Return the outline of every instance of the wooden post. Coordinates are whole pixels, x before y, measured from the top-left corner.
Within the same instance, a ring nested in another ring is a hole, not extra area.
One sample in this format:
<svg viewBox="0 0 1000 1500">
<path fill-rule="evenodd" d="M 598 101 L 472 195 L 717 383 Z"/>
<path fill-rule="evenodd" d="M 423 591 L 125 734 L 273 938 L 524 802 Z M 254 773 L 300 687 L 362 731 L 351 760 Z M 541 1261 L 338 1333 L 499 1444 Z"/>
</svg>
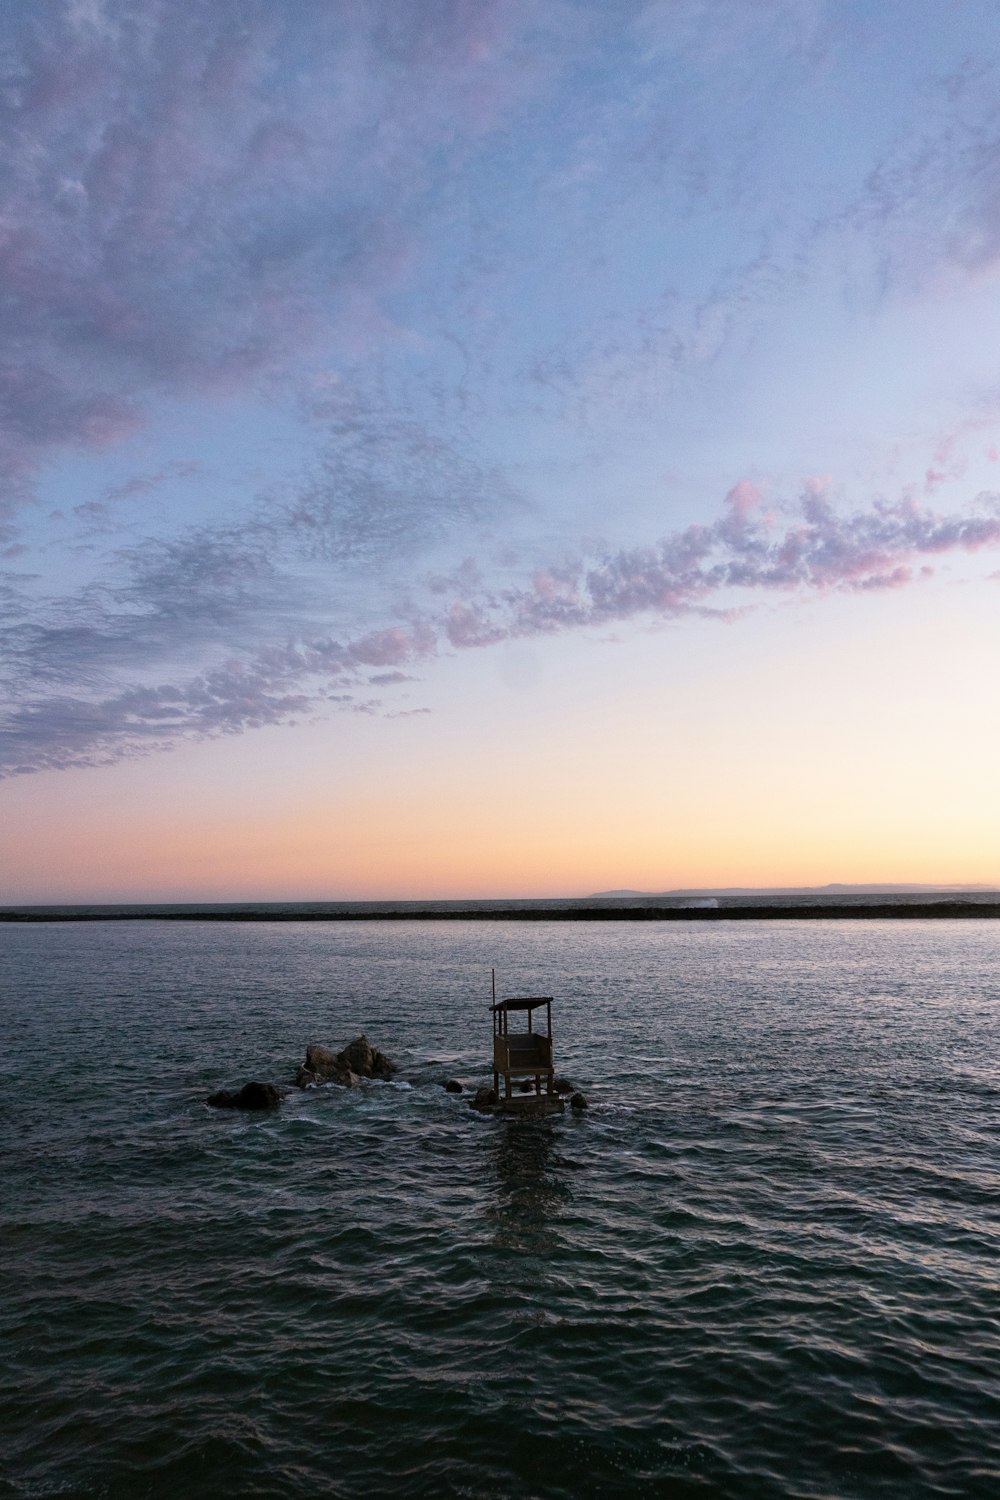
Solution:
<svg viewBox="0 0 1000 1500">
<path fill-rule="evenodd" d="M 496 1064 L 496 1044 L 499 1033 L 499 1016 L 494 1007 L 492 1012 L 494 1065 L 493 1069 L 493 1090 L 495 1095 L 499 1100 L 499 1074 Z M 495 969 L 491 969 L 492 980 L 493 1002 L 495 1008 Z"/>
</svg>

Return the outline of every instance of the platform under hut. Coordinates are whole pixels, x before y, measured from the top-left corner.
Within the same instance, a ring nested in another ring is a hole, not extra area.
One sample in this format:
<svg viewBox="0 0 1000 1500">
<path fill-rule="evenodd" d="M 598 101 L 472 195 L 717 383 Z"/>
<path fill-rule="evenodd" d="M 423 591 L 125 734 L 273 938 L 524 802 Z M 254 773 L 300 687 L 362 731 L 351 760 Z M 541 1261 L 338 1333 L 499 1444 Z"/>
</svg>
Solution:
<svg viewBox="0 0 1000 1500">
<path fill-rule="evenodd" d="M 562 1108 L 554 1087 L 552 1035 L 552 996 L 544 997 L 516 997 L 495 1002 L 491 1008 L 493 1016 L 493 1085 L 500 1105 L 505 1109 L 516 1109 L 521 1105 L 537 1108 L 541 1100 L 555 1108 Z M 533 1080 L 533 1091 L 519 1096 L 512 1093 L 512 1079 Z M 511 1016 L 527 1025 L 525 1030 L 511 1030 Z M 503 1093 L 500 1089 L 501 1076 L 504 1082 Z"/>
</svg>

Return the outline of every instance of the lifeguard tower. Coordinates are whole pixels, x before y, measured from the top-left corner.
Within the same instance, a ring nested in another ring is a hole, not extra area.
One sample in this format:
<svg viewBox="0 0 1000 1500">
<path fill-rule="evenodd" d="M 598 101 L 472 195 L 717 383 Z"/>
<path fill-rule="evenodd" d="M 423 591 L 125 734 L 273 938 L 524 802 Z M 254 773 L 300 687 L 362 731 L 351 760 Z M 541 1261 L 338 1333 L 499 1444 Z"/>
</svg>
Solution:
<svg viewBox="0 0 1000 1500">
<path fill-rule="evenodd" d="M 506 1112 L 536 1113 L 563 1110 L 563 1101 L 555 1091 L 552 1041 L 551 996 L 543 997 L 516 997 L 494 1002 L 491 1007 L 493 1019 L 493 1085 L 499 1108 Z M 515 1094 L 512 1089 L 513 1079 L 527 1079 L 533 1081 L 533 1089 Z M 511 1017 L 524 1021 L 526 1030 L 511 1030 Z M 545 1024 L 543 1031 L 537 1023 Z"/>
</svg>

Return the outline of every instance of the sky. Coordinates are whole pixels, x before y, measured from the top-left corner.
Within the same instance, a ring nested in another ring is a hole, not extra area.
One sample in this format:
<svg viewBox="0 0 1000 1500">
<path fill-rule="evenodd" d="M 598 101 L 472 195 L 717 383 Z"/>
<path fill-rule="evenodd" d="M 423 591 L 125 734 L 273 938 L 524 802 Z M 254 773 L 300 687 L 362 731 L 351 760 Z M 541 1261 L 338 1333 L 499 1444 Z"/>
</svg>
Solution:
<svg viewBox="0 0 1000 1500">
<path fill-rule="evenodd" d="M 0 902 L 349 899 L 575 895 L 599 890 L 853 882 L 1000 882 L 1000 694 L 1000 16 L 984 0 L 320 0 L 7 0 L 0 23 Z"/>
</svg>

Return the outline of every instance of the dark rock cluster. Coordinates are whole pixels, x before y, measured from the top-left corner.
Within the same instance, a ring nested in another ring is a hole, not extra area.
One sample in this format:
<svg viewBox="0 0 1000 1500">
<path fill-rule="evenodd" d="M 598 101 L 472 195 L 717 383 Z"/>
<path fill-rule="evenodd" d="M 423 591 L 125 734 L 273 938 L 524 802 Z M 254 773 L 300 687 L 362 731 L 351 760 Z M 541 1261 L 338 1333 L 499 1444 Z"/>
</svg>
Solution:
<svg viewBox="0 0 1000 1500">
<path fill-rule="evenodd" d="M 304 1064 L 296 1071 L 295 1084 L 301 1088 L 332 1082 L 351 1088 L 364 1079 L 388 1080 L 398 1071 L 395 1064 L 362 1034 L 337 1053 L 319 1044 L 308 1045 Z M 250 1080 L 237 1091 L 219 1091 L 208 1098 L 207 1103 L 213 1107 L 249 1110 L 265 1110 L 280 1107 L 283 1090 L 273 1084 Z M 569 1105 L 575 1112 L 589 1108 L 586 1098 L 566 1078 L 557 1078 L 553 1084 L 558 1095 L 570 1094 Z M 472 1108 L 488 1111 L 499 1103 L 497 1093 L 488 1085 L 477 1089 L 469 1103 Z M 446 1092 L 458 1094 L 465 1092 L 462 1083 L 450 1078 L 442 1084 Z M 533 1092 L 533 1082 L 526 1080 L 517 1085 L 522 1093 Z"/>
<path fill-rule="evenodd" d="M 295 1081 L 300 1088 L 323 1082 L 332 1081 L 349 1087 L 357 1084 L 361 1078 L 389 1080 L 397 1071 L 396 1066 L 388 1057 L 370 1044 L 363 1034 L 337 1053 L 315 1043 L 307 1048 L 305 1063 L 297 1071 Z"/>
<path fill-rule="evenodd" d="M 305 1064 L 298 1069 L 294 1082 L 300 1087 L 331 1081 L 352 1087 L 362 1079 L 389 1079 L 396 1071 L 396 1065 L 362 1035 L 356 1038 L 337 1054 L 315 1043 L 307 1048 Z M 276 1108 L 280 1106 L 283 1091 L 273 1084 L 250 1081 L 237 1091 L 219 1091 L 208 1098 L 207 1103 L 213 1107 L 255 1110 Z"/>
</svg>

